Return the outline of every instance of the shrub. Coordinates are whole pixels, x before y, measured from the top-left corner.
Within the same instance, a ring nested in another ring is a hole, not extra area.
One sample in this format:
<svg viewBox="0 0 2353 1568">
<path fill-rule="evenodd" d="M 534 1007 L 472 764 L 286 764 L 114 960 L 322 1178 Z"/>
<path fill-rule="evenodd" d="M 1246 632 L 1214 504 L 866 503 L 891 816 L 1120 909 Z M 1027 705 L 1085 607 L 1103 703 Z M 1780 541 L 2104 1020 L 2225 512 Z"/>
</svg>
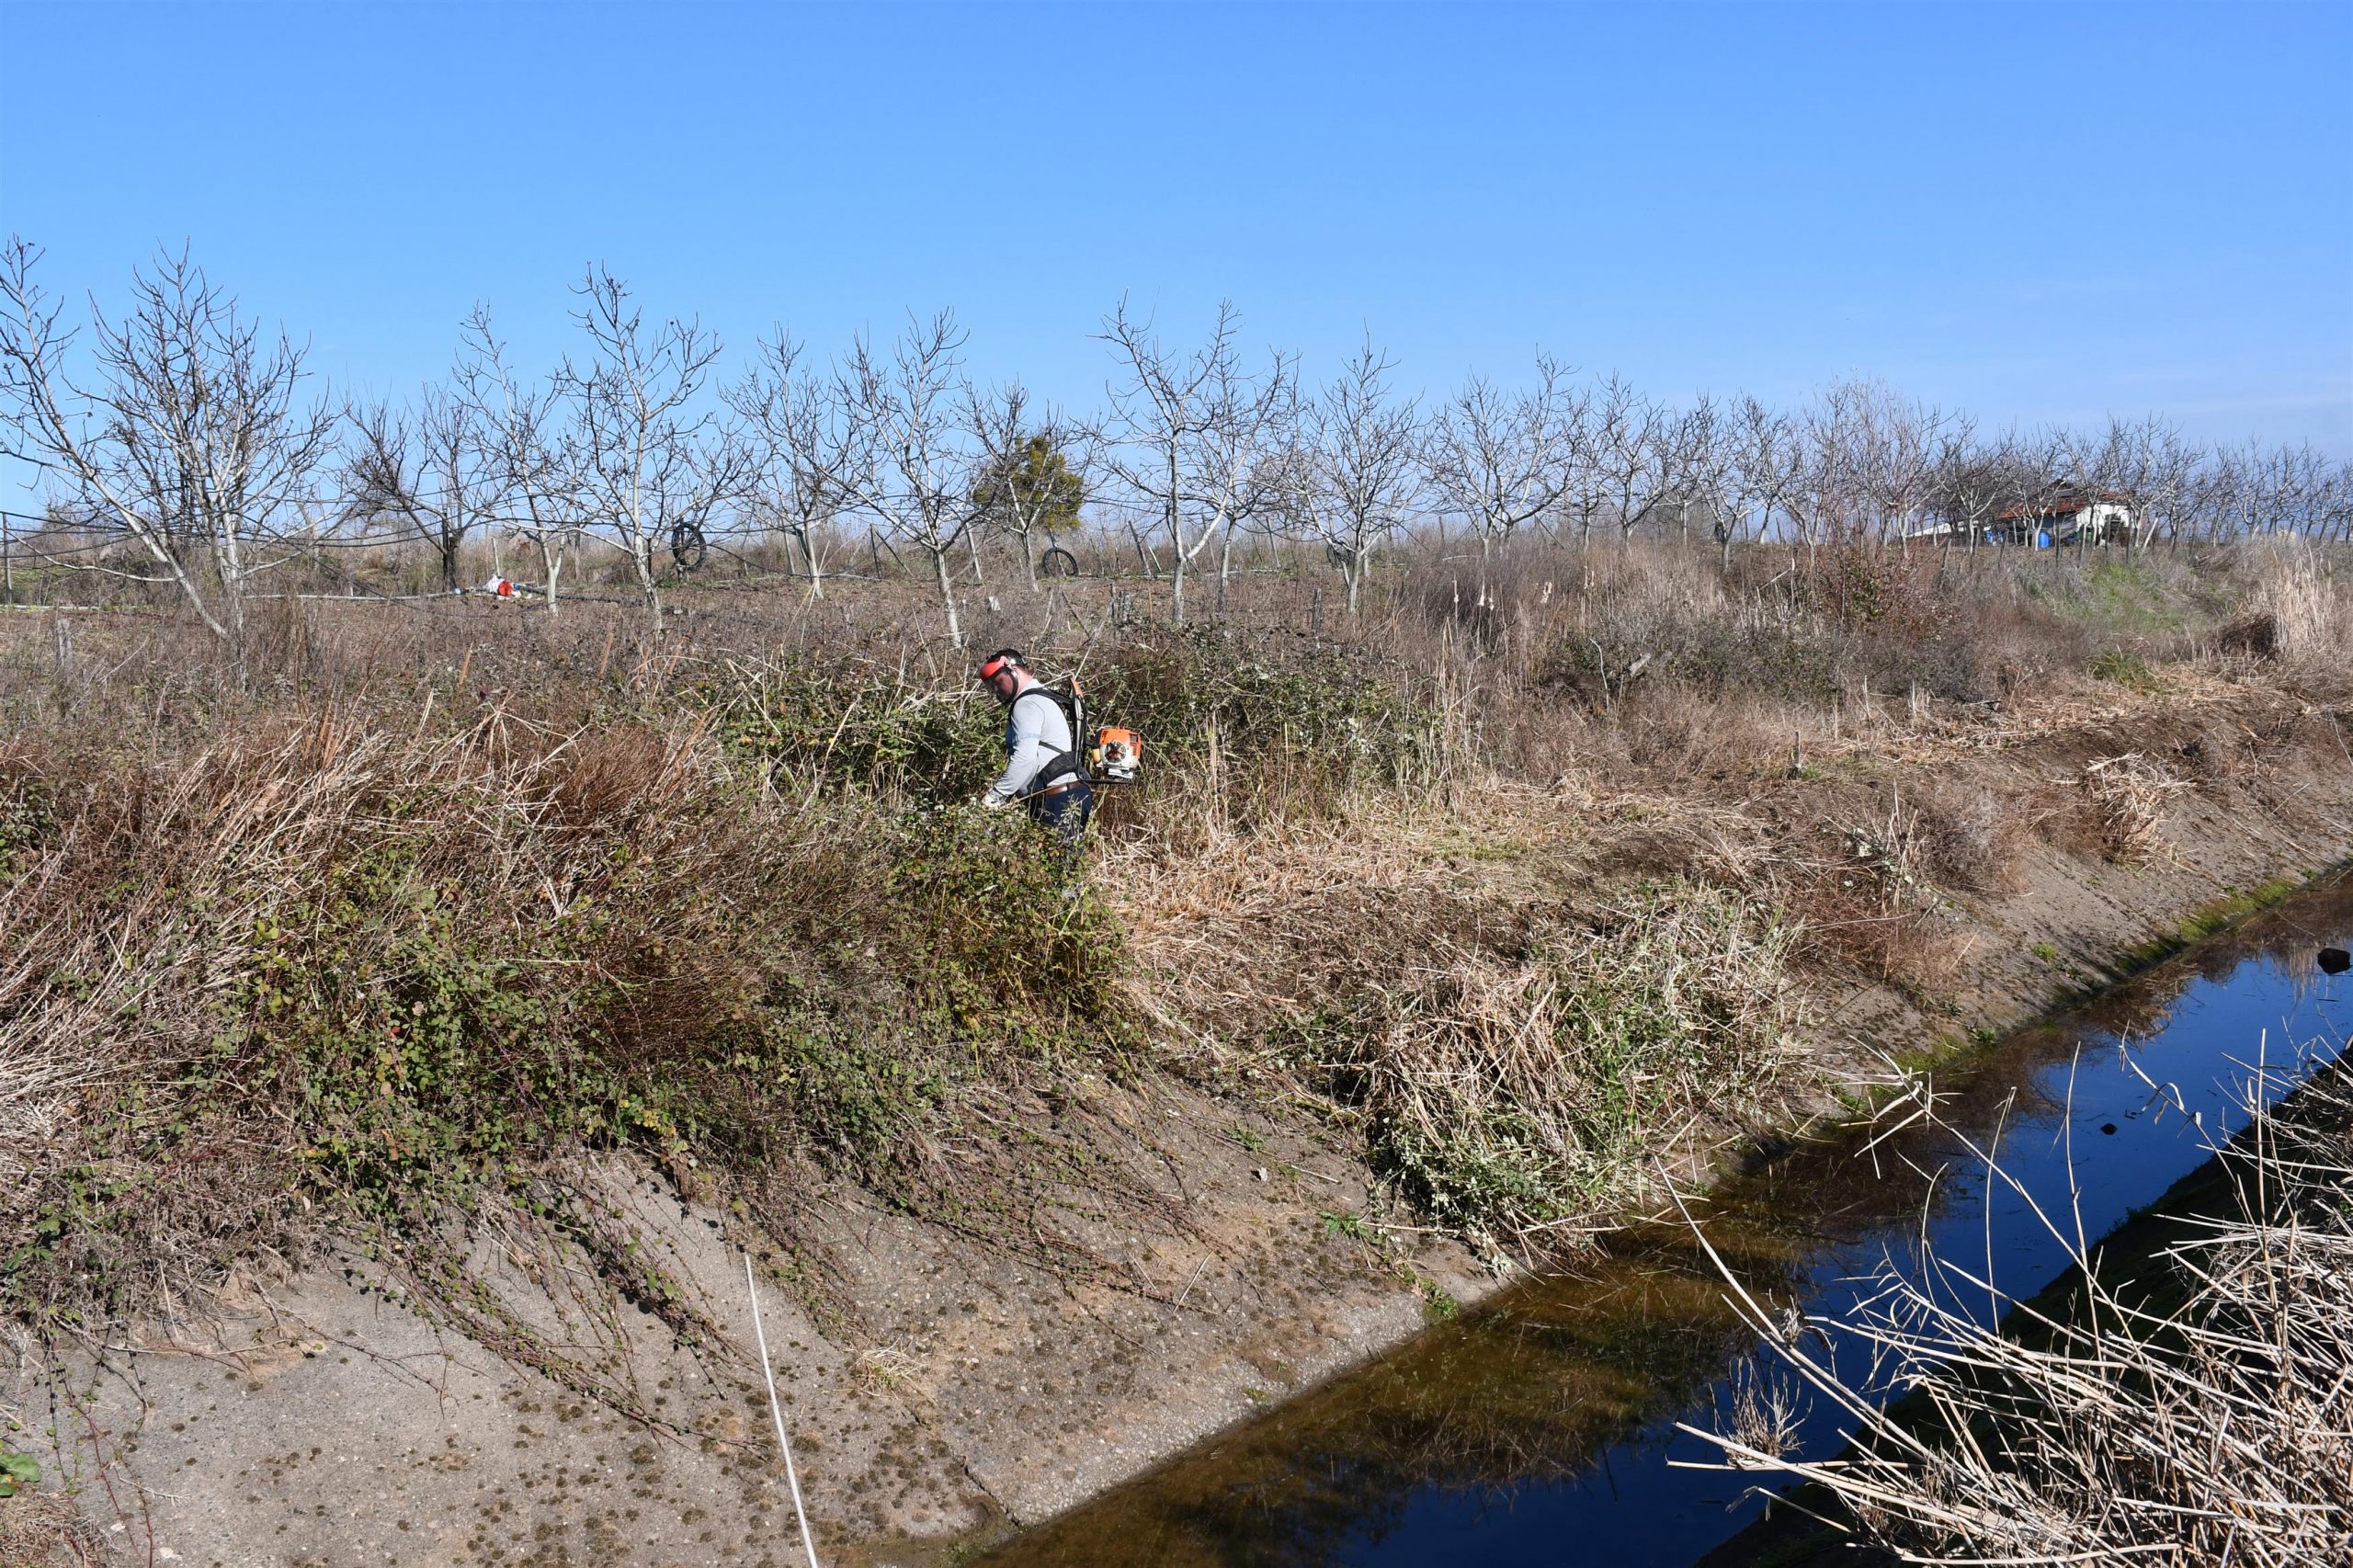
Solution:
<svg viewBox="0 0 2353 1568">
<path fill-rule="evenodd" d="M 1728 1119 L 1785 1062 L 1799 1016 L 1786 976 L 1792 932 L 1733 892 L 1677 881 L 1645 886 L 1580 929 L 1552 929 L 1517 963 L 1463 950 L 1435 954 L 1344 1022 L 1315 1019 L 1276 1041 L 1308 1077 L 1362 1119 L 1374 1167 L 1402 1200 L 1435 1222 L 1497 1247 L 1507 1243 L 1540 1247 L 1549 1227 L 1625 1202 L 1648 1185 L 1643 1164 L 1659 1152 L 1657 1142 L 1699 1118 Z"/>
<path fill-rule="evenodd" d="M 548 1226 L 682 1334 L 698 1328 L 570 1170 L 584 1153 L 626 1148 L 790 1221 L 795 1169 L 837 1170 L 915 1210 L 957 1201 L 965 1178 L 913 1142 L 955 1119 L 961 1088 L 1116 1052 L 1126 1040 L 1118 932 L 1023 816 L 962 808 L 894 812 L 869 800 L 803 801 L 746 787 L 692 728 L 542 736 L 490 722 L 452 740 L 338 737 L 324 724 L 225 743 L 163 768 L 108 758 L 0 901 L 0 942 L 19 958 L 0 974 L 10 1042 L 71 1042 L 105 1059 L 105 1078 L 74 1077 L 78 1102 L 49 1096 L 44 1125 L 0 1120 L 0 1165 L 22 1177 L 0 1231 L 0 1300 L 17 1318 L 52 1327 L 101 1323 L 138 1310 L 165 1274 L 200 1284 L 265 1250 L 295 1259 L 324 1226 L 357 1226 L 426 1303 L 498 1343 L 523 1331 L 490 1323 L 453 1262 L 449 1221 L 492 1208 Z"/>
</svg>

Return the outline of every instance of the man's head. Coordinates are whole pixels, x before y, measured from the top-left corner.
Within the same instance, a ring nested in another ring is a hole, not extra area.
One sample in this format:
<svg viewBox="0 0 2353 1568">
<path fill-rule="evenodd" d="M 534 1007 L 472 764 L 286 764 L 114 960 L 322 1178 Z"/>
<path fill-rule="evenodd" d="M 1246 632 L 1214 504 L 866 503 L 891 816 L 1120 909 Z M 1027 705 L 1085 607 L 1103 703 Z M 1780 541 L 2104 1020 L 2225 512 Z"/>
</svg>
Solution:
<svg viewBox="0 0 2353 1568">
<path fill-rule="evenodd" d="M 1029 677 L 1022 654 L 1017 649 L 1006 648 L 990 654 L 978 668 L 977 678 L 994 693 L 1001 702 L 1011 702 Z"/>
</svg>

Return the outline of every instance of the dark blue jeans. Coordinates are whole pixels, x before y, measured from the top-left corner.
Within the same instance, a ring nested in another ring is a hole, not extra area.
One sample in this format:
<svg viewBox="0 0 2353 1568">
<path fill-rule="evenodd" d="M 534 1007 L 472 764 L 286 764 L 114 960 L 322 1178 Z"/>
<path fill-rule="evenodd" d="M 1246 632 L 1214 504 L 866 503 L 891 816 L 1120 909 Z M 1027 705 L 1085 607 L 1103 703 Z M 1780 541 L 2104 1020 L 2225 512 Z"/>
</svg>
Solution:
<svg viewBox="0 0 2353 1568">
<path fill-rule="evenodd" d="M 1093 794 L 1091 783 L 1083 780 L 1069 787 L 1029 797 L 1027 806 L 1035 823 L 1053 833 L 1066 848 L 1075 848 L 1091 819 Z"/>
</svg>

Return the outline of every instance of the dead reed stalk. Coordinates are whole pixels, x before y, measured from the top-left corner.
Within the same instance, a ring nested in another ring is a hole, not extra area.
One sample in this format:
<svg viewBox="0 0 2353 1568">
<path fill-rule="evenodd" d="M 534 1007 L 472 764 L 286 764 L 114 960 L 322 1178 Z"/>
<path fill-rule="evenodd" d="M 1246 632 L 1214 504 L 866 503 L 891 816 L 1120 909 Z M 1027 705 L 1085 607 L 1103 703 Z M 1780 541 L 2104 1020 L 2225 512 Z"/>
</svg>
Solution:
<svg viewBox="0 0 2353 1568">
<path fill-rule="evenodd" d="M 1881 1363 L 1869 1387 L 1847 1381 L 1801 1341 L 1772 1334 L 1767 1310 L 1732 1280 L 1736 1304 L 1802 1382 L 1843 1411 L 1859 1435 L 1842 1459 L 1795 1459 L 1745 1433 L 1683 1428 L 1718 1446 L 1732 1468 L 1769 1471 L 1813 1483 L 1838 1505 L 1840 1525 L 1915 1563 L 2150 1563 L 2296 1568 L 2353 1556 L 2353 1091 L 2342 1068 L 2327 1067 L 2279 1111 L 2268 1110 L 2262 1077 L 2244 1086 L 2251 1128 L 2222 1155 L 2234 1186 L 2231 1213 L 2183 1221 L 2184 1235 L 2164 1254 L 2165 1283 L 2113 1283 L 2070 1216 L 2034 1210 L 2072 1258 L 2080 1286 L 2071 1306 L 2020 1303 L 1953 1260 L 1931 1256 L 1917 1274 L 1888 1265 L 1879 1289 L 1842 1328 L 1874 1347 Z M 2007 1308 L 1998 1327 L 1970 1305 L 1992 1294 Z"/>
</svg>

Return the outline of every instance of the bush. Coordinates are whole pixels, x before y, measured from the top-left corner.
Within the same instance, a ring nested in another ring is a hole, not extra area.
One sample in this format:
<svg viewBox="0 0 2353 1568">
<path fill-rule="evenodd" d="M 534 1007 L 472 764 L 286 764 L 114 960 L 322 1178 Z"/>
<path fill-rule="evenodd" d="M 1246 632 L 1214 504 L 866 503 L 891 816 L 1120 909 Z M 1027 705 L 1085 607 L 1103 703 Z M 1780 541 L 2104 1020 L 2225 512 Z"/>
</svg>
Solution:
<svg viewBox="0 0 2353 1568">
<path fill-rule="evenodd" d="M 295 1258 L 324 1226 L 356 1225 L 427 1301 L 461 1318 L 473 1308 L 450 1264 L 448 1221 L 496 1206 L 552 1224 L 657 1315 L 693 1329 L 565 1168 L 584 1153 L 621 1148 L 776 1210 L 796 1168 L 836 1171 L 914 1209 L 952 1200 L 960 1178 L 913 1142 L 955 1119 L 961 1087 L 1115 1054 L 1126 1040 L 1119 933 L 1025 816 L 764 794 L 728 775 L 716 747 L 694 733 L 620 725 L 563 738 L 485 727 L 449 741 L 336 740 L 319 727 L 225 744 L 162 769 L 106 758 L 0 898 L 0 938 L 21 960 L 0 973 L 0 1006 L 15 1040 L 69 1042 L 102 1056 L 109 1070 L 40 1128 L 0 1121 L 0 1164 L 21 1175 L 20 1200 L 0 1222 L 0 1298 L 13 1316 L 53 1326 L 108 1321 L 140 1308 L 165 1272 L 202 1283 L 265 1249 Z"/>
<path fill-rule="evenodd" d="M 1432 955 L 1403 983 L 1370 996 L 1356 1017 L 1292 1026 L 1275 1041 L 1311 1080 L 1364 1120 L 1373 1166 L 1403 1201 L 1434 1222 L 1497 1247 L 1506 1243 L 1540 1245 L 1548 1227 L 1626 1202 L 1648 1185 L 1643 1164 L 1659 1153 L 1656 1140 L 1698 1118 L 1728 1119 L 1784 1063 L 1799 1017 L 1786 973 L 1793 933 L 1733 893 L 1678 881 L 1645 886 L 1580 929 L 1552 929 L 1517 963 L 1463 950 Z"/>
</svg>

